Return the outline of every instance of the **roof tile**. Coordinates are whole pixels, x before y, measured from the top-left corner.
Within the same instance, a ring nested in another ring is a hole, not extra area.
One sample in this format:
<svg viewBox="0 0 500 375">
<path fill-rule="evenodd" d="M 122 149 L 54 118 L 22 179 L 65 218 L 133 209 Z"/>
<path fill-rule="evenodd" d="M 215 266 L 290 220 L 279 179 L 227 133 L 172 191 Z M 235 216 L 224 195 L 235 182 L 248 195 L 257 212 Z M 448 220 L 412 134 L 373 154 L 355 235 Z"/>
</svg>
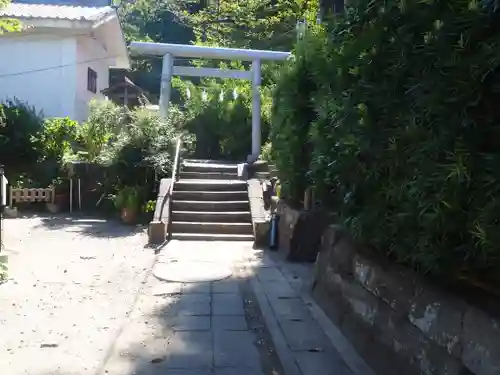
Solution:
<svg viewBox="0 0 500 375">
<path fill-rule="evenodd" d="M 86 7 L 74 6 L 58 5 L 30 4 L 12 3 L 0 11 L 0 18 L 4 18 L 8 17 L 12 18 L 29 19 L 55 19 L 87 21 L 94 21 L 110 13 L 114 12 L 113 8 L 108 6 L 102 7 Z"/>
</svg>

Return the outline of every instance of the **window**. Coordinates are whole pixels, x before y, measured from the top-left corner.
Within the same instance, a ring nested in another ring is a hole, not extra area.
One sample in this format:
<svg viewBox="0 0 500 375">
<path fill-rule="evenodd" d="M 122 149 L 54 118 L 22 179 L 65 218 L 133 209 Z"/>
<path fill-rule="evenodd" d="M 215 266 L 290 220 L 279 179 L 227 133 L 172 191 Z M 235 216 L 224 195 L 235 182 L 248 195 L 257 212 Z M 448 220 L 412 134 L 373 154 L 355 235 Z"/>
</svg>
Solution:
<svg viewBox="0 0 500 375">
<path fill-rule="evenodd" d="M 88 68 L 87 87 L 88 91 L 89 91 L 93 93 L 97 93 L 97 74 L 93 69 L 89 68 Z"/>
</svg>

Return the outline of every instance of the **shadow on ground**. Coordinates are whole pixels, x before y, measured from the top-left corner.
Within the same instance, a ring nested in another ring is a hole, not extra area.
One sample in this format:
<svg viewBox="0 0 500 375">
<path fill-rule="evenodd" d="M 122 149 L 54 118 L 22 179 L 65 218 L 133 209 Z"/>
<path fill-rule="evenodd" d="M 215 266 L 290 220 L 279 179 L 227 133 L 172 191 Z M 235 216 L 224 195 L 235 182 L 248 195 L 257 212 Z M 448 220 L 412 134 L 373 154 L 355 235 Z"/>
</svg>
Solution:
<svg viewBox="0 0 500 375">
<path fill-rule="evenodd" d="M 88 236 L 110 238 L 126 237 L 135 235 L 144 231 L 146 226 L 140 225 L 127 225 L 123 224 L 117 219 L 102 218 L 94 216 L 80 215 L 59 215 L 35 214 L 30 217 L 37 217 L 42 221 L 37 227 L 43 226 L 42 227 L 52 230 L 60 230 L 62 229 Z"/>
<path fill-rule="evenodd" d="M 105 364 L 96 373 L 100 375 L 277 375 L 285 375 L 250 283 L 252 272 L 235 272 L 231 278 L 222 281 L 190 283 L 160 282 L 151 273 L 143 289 L 139 294 L 128 320 L 109 353 Z"/>
</svg>

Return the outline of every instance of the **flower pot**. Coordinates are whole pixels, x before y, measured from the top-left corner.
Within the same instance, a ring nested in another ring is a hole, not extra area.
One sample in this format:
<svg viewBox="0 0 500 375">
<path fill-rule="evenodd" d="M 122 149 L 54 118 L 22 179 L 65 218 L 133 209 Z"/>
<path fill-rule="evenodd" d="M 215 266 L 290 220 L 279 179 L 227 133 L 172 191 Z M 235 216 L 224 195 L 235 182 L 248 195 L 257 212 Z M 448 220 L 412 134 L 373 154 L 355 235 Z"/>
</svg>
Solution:
<svg viewBox="0 0 500 375">
<path fill-rule="evenodd" d="M 121 219 L 124 223 L 128 224 L 132 224 L 136 222 L 137 216 L 137 210 L 136 210 L 132 208 L 122 208 L 121 213 Z"/>
</svg>

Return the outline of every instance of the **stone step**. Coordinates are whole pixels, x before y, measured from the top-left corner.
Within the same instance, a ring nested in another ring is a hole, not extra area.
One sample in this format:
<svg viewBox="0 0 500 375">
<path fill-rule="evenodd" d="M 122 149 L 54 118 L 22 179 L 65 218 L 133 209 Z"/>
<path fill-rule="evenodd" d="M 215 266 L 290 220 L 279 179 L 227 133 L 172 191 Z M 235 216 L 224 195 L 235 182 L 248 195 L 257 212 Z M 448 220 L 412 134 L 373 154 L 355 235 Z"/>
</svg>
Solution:
<svg viewBox="0 0 500 375">
<path fill-rule="evenodd" d="M 183 159 L 183 164 L 210 164 L 229 165 L 237 165 L 239 162 L 224 160 L 201 159 Z"/>
<path fill-rule="evenodd" d="M 179 174 L 181 181 L 186 179 L 209 180 L 238 180 L 238 176 L 237 172 L 217 172 L 206 171 L 208 172 L 181 171 Z"/>
<path fill-rule="evenodd" d="M 224 211 L 249 211 L 249 203 L 246 196 L 246 200 L 215 201 L 177 200 L 172 201 L 172 210 L 177 211 L 201 211 L 205 212 Z"/>
<path fill-rule="evenodd" d="M 229 181 L 213 180 L 198 180 L 194 179 L 190 180 L 182 180 L 182 179 L 175 183 L 174 188 L 174 192 L 177 191 L 247 191 L 247 185 L 246 181 L 233 180 Z"/>
<path fill-rule="evenodd" d="M 197 191 L 193 190 L 189 191 L 180 190 L 176 190 L 178 185 L 176 184 L 176 188 L 173 193 L 173 201 L 209 201 L 213 202 L 228 201 L 248 201 L 248 191 Z"/>
<path fill-rule="evenodd" d="M 206 164 L 194 163 L 184 162 L 182 167 L 182 171 L 189 172 L 226 172 L 233 173 L 237 174 L 238 169 L 237 164 Z"/>
<path fill-rule="evenodd" d="M 227 234 L 205 233 L 173 233 L 171 237 L 173 241 L 174 240 L 204 241 L 254 241 L 254 235 L 244 234 Z"/>
<path fill-rule="evenodd" d="M 172 233 L 197 233 L 220 234 L 246 234 L 250 235 L 253 234 L 253 227 L 251 223 L 224 223 L 216 222 L 218 223 L 210 222 L 192 222 L 172 221 Z"/>
<path fill-rule="evenodd" d="M 172 211 L 172 221 L 179 222 L 201 222 L 224 223 L 242 223 L 251 222 L 251 217 L 250 212 L 241 211 L 231 212 L 215 212 L 193 211 Z"/>
</svg>

